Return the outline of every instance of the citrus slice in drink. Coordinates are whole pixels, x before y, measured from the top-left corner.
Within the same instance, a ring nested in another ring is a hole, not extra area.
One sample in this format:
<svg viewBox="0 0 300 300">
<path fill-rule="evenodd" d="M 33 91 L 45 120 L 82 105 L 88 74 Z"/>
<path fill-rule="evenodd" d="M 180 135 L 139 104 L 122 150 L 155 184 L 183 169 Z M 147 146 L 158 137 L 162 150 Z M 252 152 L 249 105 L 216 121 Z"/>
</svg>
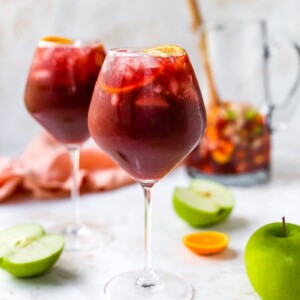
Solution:
<svg viewBox="0 0 300 300">
<path fill-rule="evenodd" d="M 45 42 L 57 44 L 68 45 L 72 45 L 74 40 L 63 37 L 55 36 L 45 36 L 47 37 L 43 37 L 40 41 L 41 42 Z"/>
<path fill-rule="evenodd" d="M 63 236 L 54 234 L 46 234 L 44 230 L 40 225 L 34 224 L 21 224 L 6 229 L 0 232 L 0 267 L 17 277 L 33 277 L 42 274 L 52 267 L 59 257 L 64 247 L 64 240 Z"/>
<path fill-rule="evenodd" d="M 187 53 L 186 52 L 183 48 L 175 45 L 162 45 L 156 47 L 145 49 L 143 52 L 147 53 L 153 56 L 162 57 L 177 56 L 181 56 Z"/>
<path fill-rule="evenodd" d="M 209 255 L 216 254 L 224 250 L 227 246 L 229 242 L 229 237 L 225 234 L 220 232 L 212 231 L 207 231 L 203 232 L 200 232 L 186 235 L 183 239 L 183 242 L 187 248 L 188 248 L 193 252 L 199 255 Z"/>
<path fill-rule="evenodd" d="M 105 74 L 100 81 L 100 85 L 105 91 L 116 94 L 123 92 L 129 92 L 133 90 L 147 85 L 154 81 L 157 77 L 164 69 L 164 64 L 161 58 L 172 56 L 181 56 L 185 54 L 185 50 L 183 48 L 176 46 L 170 46 L 166 45 L 143 50 L 140 52 L 131 52 L 131 55 L 122 55 L 122 50 L 113 54 L 113 63 L 112 63 L 114 71 L 110 69 L 106 70 L 104 65 L 103 70 Z"/>
<path fill-rule="evenodd" d="M 159 73 L 159 69 L 145 69 L 144 72 L 139 70 L 135 71 L 129 65 L 125 65 L 119 73 L 123 74 L 116 79 L 113 79 L 113 74 L 110 78 L 106 78 L 99 83 L 102 89 L 109 93 L 116 94 L 130 92 L 141 87 L 145 86 L 149 84 L 156 78 Z"/>
</svg>

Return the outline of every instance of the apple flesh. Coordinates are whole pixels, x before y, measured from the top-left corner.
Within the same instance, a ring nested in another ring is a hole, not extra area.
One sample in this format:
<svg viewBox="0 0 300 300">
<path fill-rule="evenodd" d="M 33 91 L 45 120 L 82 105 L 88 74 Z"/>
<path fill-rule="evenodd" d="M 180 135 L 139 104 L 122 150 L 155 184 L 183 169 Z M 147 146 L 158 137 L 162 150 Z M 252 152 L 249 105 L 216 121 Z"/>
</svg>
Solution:
<svg viewBox="0 0 300 300">
<path fill-rule="evenodd" d="M 173 195 L 173 205 L 176 212 L 180 217 L 194 227 L 206 227 L 220 222 L 228 218 L 234 206 L 234 196 L 228 188 L 220 184 L 209 180 L 199 179 L 195 179 L 190 182 L 189 188 L 176 188 Z"/>
<path fill-rule="evenodd" d="M 40 275 L 47 271 L 47 270 L 53 266 L 60 256 L 64 247 L 64 238 L 60 235 L 50 234 L 46 234 L 44 230 L 40 225 L 34 224 L 23 224 L 21 225 L 17 225 L 0 232 L 0 267 L 17 277 L 32 277 Z"/>
<path fill-rule="evenodd" d="M 284 232 L 282 223 L 271 223 L 260 228 L 251 236 L 247 244 L 244 257 L 247 275 L 254 289 L 263 300 L 300 300 L 300 227 L 294 224 L 286 223 Z"/>
<path fill-rule="evenodd" d="M 39 237 L 45 234 L 43 227 L 37 224 L 19 224 L 21 225 L 16 225 L 8 228 L 0 232 L 0 261 L 1 263 L 1 258 L 12 248 L 16 245 L 20 244 L 23 241 L 30 239 L 34 239 Z"/>
</svg>

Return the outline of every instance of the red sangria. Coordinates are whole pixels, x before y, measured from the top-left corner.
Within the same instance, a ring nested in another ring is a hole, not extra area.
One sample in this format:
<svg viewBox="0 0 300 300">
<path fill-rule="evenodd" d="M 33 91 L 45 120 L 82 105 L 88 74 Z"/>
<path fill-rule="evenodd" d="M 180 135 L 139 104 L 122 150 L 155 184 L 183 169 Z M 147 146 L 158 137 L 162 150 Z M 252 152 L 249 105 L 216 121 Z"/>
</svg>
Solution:
<svg viewBox="0 0 300 300">
<path fill-rule="evenodd" d="M 92 234 L 91 227 L 87 227 L 81 220 L 80 214 L 79 197 L 79 193 L 77 181 L 77 176 L 79 169 L 79 147 L 90 137 L 87 124 L 88 111 L 95 83 L 97 78 L 106 54 L 102 44 L 98 42 L 86 42 L 82 40 L 72 40 L 64 38 L 51 36 L 43 39 L 38 43 L 28 77 L 25 94 L 25 104 L 27 109 L 32 116 L 36 120 L 61 143 L 65 144 L 69 151 L 71 164 L 70 165 L 71 181 L 70 186 L 71 194 L 71 198 L 74 208 L 74 217 L 71 223 L 53 229 L 65 234 L 66 240 L 66 249 L 73 250 L 89 249 L 101 244 L 94 238 L 101 235 Z"/>
<path fill-rule="evenodd" d="M 105 56 L 105 52 L 101 43 L 86 43 L 80 40 L 76 41 L 60 38 L 51 38 L 41 40 L 36 50 L 34 58 L 28 78 L 25 96 L 25 103 L 28 110 L 34 118 L 58 140 L 65 144 L 80 144 L 86 141 L 89 137 L 87 122 L 88 111 L 95 83 L 97 78 Z"/>
<path fill-rule="evenodd" d="M 128 299 L 157 299 L 188 300 L 192 298 L 192 290 L 189 284 L 179 277 L 168 273 L 154 271 L 151 266 L 151 190 L 154 184 L 164 176 L 190 153 L 200 140 L 206 125 L 206 114 L 201 94 L 196 77 L 186 51 L 178 46 L 163 46 L 147 49 L 117 49 L 109 51 L 104 63 L 96 84 L 89 112 L 88 122 L 91 135 L 97 144 L 137 181 L 141 184 L 144 191 L 145 201 L 145 267 L 143 271 L 135 271 L 120 275 L 111 280 L 105 287 L 105 295 L 111 300 Z"/>
<path fill-rule="evenodd" d="M 92 136 L 97 144 L 106 152 L 125 170 L 138 181 L 155 181 L 163 177 L 193 149 L 203 132 L 206 123 L 205 112 L 196 78 L 188 57 L 182 48 L 168 52 L 165 48 L 143 50 L 139 52 L 127 50 L 118 50 L 110 52 L 97 82 L 89 115 L 89 128 Z"/>
</svg>

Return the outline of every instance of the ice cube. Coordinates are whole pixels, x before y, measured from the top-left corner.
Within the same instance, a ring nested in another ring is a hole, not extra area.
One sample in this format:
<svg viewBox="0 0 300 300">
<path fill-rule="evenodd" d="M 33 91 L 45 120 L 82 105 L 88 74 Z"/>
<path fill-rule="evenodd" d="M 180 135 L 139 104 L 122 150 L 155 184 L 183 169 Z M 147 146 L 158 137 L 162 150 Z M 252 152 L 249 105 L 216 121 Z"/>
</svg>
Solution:
<svg viewBox="0 0 300 300">
<path fill-rule="evenodd" d="M 32 78 L 35 80 L 40 81 L 45 81 L 51 79 L 51 72 L 47 70 L 43 69 L 39 70 L 35 70 L 32 74 Z"/>
<path fill-rule="evenodd" d="M 105 62 L 104 62 L 101 68 L 101 71 L 103 74 L 106 73 L 111 70 L 111 67 L 109 63 Z"/>
<path fill-rule="evenodd" d="M 123 74 L 125 75 L 123 75 L 126 80 L 130 80 L 134 77 L 135 73 L 135 72 L 130 66 L 126 66 L 128 67 L 124 69 L 124 73 Z"/>
<path fill-rule="evenodd" d="M 153 91 L 154 93 L 158 93 L 158 94 L 162 92 L 164 88 L 163 86 L 158 83 L 154 83 L 153 86 Z"/>
<path fill-rule="evenodd" d="M 135 57 L 133 58 L 131 57 L 127 59 L 126 64 L 127 67 L 126 70 L 129 69 L 133 70 L 131 71 L 136 71 L 140 69 L 141 69 L 142 65 L 141 67 L 141 62 L 139 58 L 135 58 Z"/>
<path fill-rule="evenodd" d="M 195 100 L 198 99 L 198 96 L 194 88 L 190 85 L 191 86 L 187 86 L 184 90 L 182 94 L 185 99 Z"/>
<path fill-rule="evenodd" d="M 169 89 L 172 94 L 177 95 L 177 94 L 179 90 L 179 85 L 176 79 L 175 78 L 171 78 L 169 82 Z"/>
<path fill-rule="evenodd" d="M 118 94 L 113 94 L 111 98 L 111 103 L 113 106 L 117 106 L 119 102 L 119 98 Z"/>
<path fill-rule="evenodd" d="M 169 103 L 162 97 L 157 95 L 142 95 L 140 96 L 139 96 L 135 103 L 137 106 L 150 107 L 160 107 L 167 108 L 169 107 Z"/>
<path fill-rule="evenodd" d="M 144 68 L 154 69 L 155 68 L 160 68 L 161 66 L 161 65 L 160 61 L 156 58 L 151 56 L 147 56 L 144 60 L 143 63 Z"/>
<path fill-rule="evenodd" d="M 40 53 L 39 56 L 39 63 L 42 63 L 50 61 L 53 59 L 54 53 L 55 52 L 54 48 L 50 47 L 46 47 L 48 48 L 43 48 Z"/>
</svg>

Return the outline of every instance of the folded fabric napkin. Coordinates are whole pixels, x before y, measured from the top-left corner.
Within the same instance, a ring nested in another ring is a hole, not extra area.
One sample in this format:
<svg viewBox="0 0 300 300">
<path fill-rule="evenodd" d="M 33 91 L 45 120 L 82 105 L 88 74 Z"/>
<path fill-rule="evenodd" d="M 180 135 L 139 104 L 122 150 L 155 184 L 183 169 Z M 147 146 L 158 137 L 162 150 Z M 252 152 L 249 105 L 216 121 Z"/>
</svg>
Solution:
<svg viewBox="0 0 300 300">
<path fill-rule="evenodd" d="M 65 146 L 56 141 L 54 138 L 44 131 L 32 140 L 22 155 L 14 159 L 0 157 L 0 202 L 19 194 L 35 198 L 55 198 L 65 196 L 69 194 L 71 184 L 70 173 L 70 161 L 68 152 Z M 78 182 L 81 192 L 101 191 L 114 189 L 128 184 L 134 181 L 109 158 L 96 147 L 83 147 L 80 151 L 80 170 L 78 176 Z"/>
</svg>

